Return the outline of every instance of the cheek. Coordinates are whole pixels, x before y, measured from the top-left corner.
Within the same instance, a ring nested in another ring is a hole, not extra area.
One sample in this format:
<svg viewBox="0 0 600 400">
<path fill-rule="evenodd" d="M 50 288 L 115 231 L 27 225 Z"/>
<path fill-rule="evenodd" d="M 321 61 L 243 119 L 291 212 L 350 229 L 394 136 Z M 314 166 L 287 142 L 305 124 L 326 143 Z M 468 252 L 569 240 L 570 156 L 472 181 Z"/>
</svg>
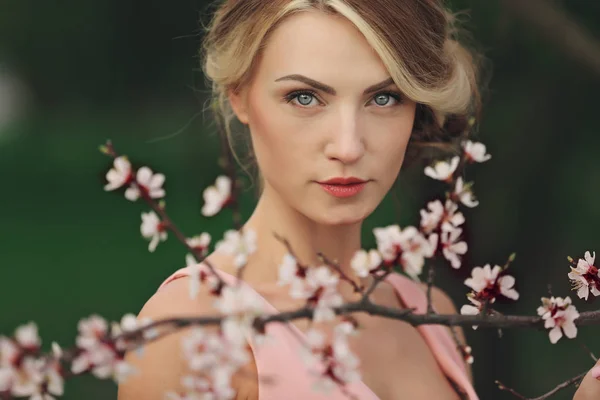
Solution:
<svg viewBox="0 0 600 400">
<path fill-rule="evenodd" d="M 378 128 L 371 131 L 378 133 L 373 136 L 370 144 L 373 154 L 378 161 L 376 164 L 382 177 L 388 182 L 393 182 L 396 178 L 399 171 L 402 165 L 408 144 L 412 131 L 414 118 L 409 109 L 405 116 L 394 121 L 389 121 L 380 122 Z"/>
<path fill-rule="evenodd" d="M 278 110 L 281 106 L 271 99 L 255 96 L 250 98 L 249 121 L 254 152 L 258 165 L 263 176 L 270 181 L 281 179 L 284 175 L 289 179 L 295 175 L 291 174 L 306 163 L 306 155 L 302 151 L 308 144 L 303 140 L 306 127 Z"/>
</svg>

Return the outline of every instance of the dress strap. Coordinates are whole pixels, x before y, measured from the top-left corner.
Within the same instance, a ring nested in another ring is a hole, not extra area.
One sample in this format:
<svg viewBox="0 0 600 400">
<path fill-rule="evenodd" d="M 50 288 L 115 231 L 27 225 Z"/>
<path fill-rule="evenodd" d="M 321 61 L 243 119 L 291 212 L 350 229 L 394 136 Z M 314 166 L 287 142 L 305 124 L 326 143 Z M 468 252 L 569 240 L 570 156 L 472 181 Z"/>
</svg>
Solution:
<svg viewBox="0 0 600 400">
<path fill-rule="evenodd" d="M 416 328 L 426 341 L 445 375 L 463 391 L 469 400 L 478 400 L 478 397 L 468 377 L 465 362 L 457 347 L 457 345 L 447 328 L 441 325 L 419 325 Z M 425 291 L 418 284 L 406 277 L 400 274 L 392 273 L 386 279 L 394 288 L 398 296 L 408 308 L 415 308 L 415 314 L 425 314 L 427 310 L 427 299 Z"/>
</svg>

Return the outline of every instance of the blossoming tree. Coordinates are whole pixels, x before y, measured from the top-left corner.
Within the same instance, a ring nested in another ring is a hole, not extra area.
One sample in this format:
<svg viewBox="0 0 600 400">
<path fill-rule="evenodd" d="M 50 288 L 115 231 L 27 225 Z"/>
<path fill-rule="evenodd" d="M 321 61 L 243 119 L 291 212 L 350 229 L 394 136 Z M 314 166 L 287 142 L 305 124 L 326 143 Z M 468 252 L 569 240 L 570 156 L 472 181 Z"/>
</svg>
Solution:
<svg viewBox="0 0 600 400">
<path fill-rule="evenodd" d="M 232 375 L 251 359 L 246 339 L 251 336 L 256 343 L 268 345 L 269 339 L 264 327 L 270 323 L 306 318 L 316 322 L 333 320 L 337 314 L 345 318 L 336 326 L 331 340 L 316 328 L 308 330 L 303 349 L 307 367 L 315 372 L 315 389 L 324 390 L 360 379 L 360 361 L 348 345 L 348 336 L 360 334 L 360 327 L 352 317 L 353 313 L 362 312 L 405 321 L 413 325 L 432 324 L 494 328 L 529 327 L 547 330 L 550 342 L 554 344 L 564 337 L 576 338 L 578 326 L 600 323 L 600 311 L 579 313 L 570 297 L 542 297 L 535 316 L 512 316 L 500 314 L 494 307 L 497 297 L 519 300 L 514 277 L 508 274 L 515 255 L 510 256 L 504 265 L 475 266 L 464 283 L 469 289 L 459 315 L 437 314 L 430 303 L 434 276 L 432 268 L 426 279 L 427 313 L 420 314 L 413 309 L 398 310 L 371 303 L 368 295 L 394 270 L 421 281 L 426 261 L 441 256 L 455 269 L 463 268 L 462 257 L 469 248 L 461 236 L 465 219 L 460 207 L 478 207 L 471 183 L 463 180 L 461 172 L 467 164 L 487 162 L 491 157 L 483 143 L 464 141 L 460 155 L 447 160 L 438 161 L 424 169 L 425 176 L 447 183 L 449 190 L 442 198 L 429 202 L 420 212 L 420 225 L 402 227 L 394 225 L 374 229 L 377 248 L 358 250 L 351 261 L 351 267 L 359 277 L 373 276 L 373 283 L 367 287 L 360 287 L 343 274 L 334 261 L 322 257 L 322 265 L 304 265 L 295 257 L 293 247 L 282 237 L 278 237 L 289 249 L 279 266 L 279 284 L 288 286 L 291 298 L 303 300 L 304 306 L 291 312 L 267 314 L 257 294 L 247 286 L 227 284 L 207 259 L 212 239 L 207 231 L 188 238 L 166 214 L 164 176 L 145 166 L 134 168 L 126 156 L 118 154 L 110 141 L 101 147 L 101 151 L 112 158 L 112 166 L 106 174 L 105 191 L 124 190 L 124 197 L 130 201 L 143 200 L 151 209 L 141 214 L 141 235 L 149 241 L 148 249 L 151 253 L 172 234 L 188 250 L 184 260 L 191 270 L 189 294 L 193 299 L 202 290 L 214 296 L 215 315 L 157 320 L 138 319 L 132 314 L 125 314 L 120 321 L 110 323 L 97 314 L 80 319 L 75 345 L 64 349 L 55 342 L 49 354 L 41 352 L 41 342 L 36 324 L 32 322 L 16 328 L 12 336 L 0 336 L 0 399 L 29 398 L 33 400 L 50 400 L 64 395 L 64 380 L 85 374 L 121 382 L 137 371 L 124 360 L 125 353 L 132 350 L 141 351 L 145 344 L 189 326 L 195 327 L 182 343 L 182 350 L 189 364 L 190 374 L 181 379 L 186 392 L 165 394 L 170 400 L 229 399 L 235 395 L 230 383 Z M 579 298 L 585 300 L 600 295 L 600 275 L 595 263 L 595 253 L 587 251 L 577 262 L 569 257 L 570 271 L 567 276 Z M 213 185 L 204 190 L 202 214 L 208 217 L 216 215 L 220 210 L 237 205 L 237 188 L 233 168 L 228 168 L 229 174 L 218 177 Z M 232 255 L 241 279 L 249 255 L 257 250 L 256 235 L 252 230 L 229 230 L 214 246 L 214 250 Z M 359 301 L 346 303 L 336 288 L 340 280 L 347 280 L 361 296 Z M 548 398 L 562 388 L 580 382 L 585 372 L 562 383 L 537 399 Z M 464 346 L 455 334 L 456 346 L 469 364 L 474 361 L 470 347 Z M 497 381 L 499 387 L 523 399 L 527 398 Z M 210 324 L 220 328 L 214 332 L 204 329 Z"/>
</svg>

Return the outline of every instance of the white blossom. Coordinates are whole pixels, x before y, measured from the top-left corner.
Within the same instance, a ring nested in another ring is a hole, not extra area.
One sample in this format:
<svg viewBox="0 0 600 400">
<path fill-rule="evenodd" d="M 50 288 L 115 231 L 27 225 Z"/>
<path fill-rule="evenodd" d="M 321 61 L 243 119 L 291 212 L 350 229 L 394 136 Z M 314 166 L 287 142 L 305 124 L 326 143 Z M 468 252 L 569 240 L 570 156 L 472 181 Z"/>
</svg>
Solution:
<svg viewBox="0 0 600 400">
<path fill-rule="evenodd" d="M 13 396 L 20 397 L 29 397 L 29 399 L 48 400 L 54 400 L 53 395 L 62 396 L 64 391 L 64 382 L 57 363 L 53 360 L 48 361 L 42 358 L 38 359 L 29 356 L 25 356 L 20 363 L 19 369 L 13 369 L 14 375 L 10 378 L 10 392 Z"/>
<path fill-rule="evenodd" d="M 361 249 L 356 252 L 352 258 L 350 263 L 351 267 L 358 276 L 363 278 L 368 276 L 370 272 L 376 269 L 380 265 L 382 261 L 382 257 L 380 253 L 376 250 L 372 249 L 368 251 Z"/>
<path fill-rule="evenodd" d="M 81 351 L 79 355 L 74 359 L 71 365 L 71 372 L 74 374 L 80 374 L 90 370 L 95 377 L 102 379 L 111 378 L 117 382 L 122 382 L 131 375 L 137 372 L 134 367 L 125 362 L 121 357 L 117 355 L 115 347 L 109 339 L 108 324 L 103 318 L 97 315 L 93 315 L 80 321 L 78 325 L 79 334 L 76 339 L 77 346 Z M 123 318 L 122 325 L 117 328 L 123 330 L 123 327 L 130 329 L 132 325 L 131 317 L 127 316 Z"/>
<path fill-rule="evenodd" d="M 200 394 L 207 396 L 200 399 L 231 399 L 235 397 L 235 392 L 231 386 L 231 378 L 238 369 L 250 361 L 250 355 L 245 341 L 232 341 L 226 336 L 206 331 L 200 327 L 196 327 L 182 342 L 184 353 L 190 369 L 204 376 L 203 378 L 187 376 L 181 381 L 186 391 L 191 397 L 183 397 L 187 399 L 195 399 L 194 394 Z M 181 397 L 170 397 L 177 400 Z"/>
<path fill-rule="evenodd" d="M 337 285 L 339 281 L 339 277 L 335 274 L 326 266 L 309 268 L 307 272 L 305 281 L 306 285 L 304 295 L 304 299 L 313 298 L 318 293 L 314 307 L 313 321 L 317 322 L 333 320 L 335 318 L 334 307 L 340 307 L 343 303 L 343 299 L 337 290 Z"/>
<path fill-rule="evenodd" d="M 200 252 L 202 256 L 206 256 L 211 240 L 211 236 L 208 232 L 203 232 L 202 234 L 194 236 L 190 238 L 186 239 L 186 243 L 192 248 Z"/>
<path fill-rule="evenodd" d="M 492 269 L 488 263 L 483 267 L 477 267 L 473 268 L 471 277 L 465 280 L 464 284 L 473 289 L 479 300 L 487 300 L 492 304 L 495 300 L 497 295 L 499 294 L 516 301 L 519 297 L 518 292 L 513 288 L 515 281 L 514 277 L 507 275 L 498 276 L 503 268 L 497 265 Z"/>
<path fill-rule="evenodd" d="M 437 180 L 447 181 L 450 180 L 458 165 L 460 161 L 460 157 L 455 156 L 449 162 L 445 161 L 437 161 L 433 166 L 427 166 L 424 171 L 425 175 Z"/>
<path fill-rule="evenodd" d="M 15 334 L 15 338 L 18 344 L 23 348 L 27 349 L 34 350 L 39 348 L 41 344 L 41 340 L 38 334 L 38 330 L 37 326 L 34 322 L 30 322 L 17 328 Z"/>
<path fill-rule="evenodd" d="M 228 285 L 223 288 L 219 297 L 215 300 L 214 305 L 220 312 L 226 315 L 237 314 L 243 314 L 258 315 L 263 311 L 264 305 L 262 300 L 253 289 L 246 285 Z"/>
<path fill-rule="evenodd" d="M 309 305 L 314 308 L 313 315 L 313 321 L 318 322 L 331 320 L 335 318 L 335 313 L 333 308 L 343 305 L 343 299 L 337 289 L 339 277 L 331 271 L 330 267 L 324 266 L 307 268 L 303 278 L 297 276 L 298 267 L 294 257 L 288 254 L 284 258 L 279 270 L 279 285 L 291 284 L 290 296 L 295 299 L 301 299 L 310 300 Z"/>
<path fill-rule="evenodd" d="M 114 159 L 113 163 L 113 167 L 108 171 L 106 175 L 106 179 L 108 182 L 104 187 L 104 191 L 111 191 L 119 188 L 126 184 L 130 181 L 132 175 L 131 172 L 131 164 L 125 156 L 119 156 Z"/>
<path fill-rule="evenodd" d="M 216 244 L 216 250 L 223 253 L 234 256 L 234 266 L 239 269 L 246 265 L 249 256 L 256 251 L 257 245 L 256 241 L 257 239 L 256 232 L 246 227 L 241 234 L 239 231 L 231 230 L 225 232 L 224 239 L 220 241 Z"/>
<path fill-rule="evenodd" d="M 571 267 L 571 271 L 568 274 L 573 290 L 577 290 L 578 297 L 587 300 L 590 292 L 591 291 L 594 296 L 600 296 L 600 275 L 598 269 L 594 264 L 595 260 L 595 251 L 592 256 L 589 251 L 586 251 L 584 259 L 579 259 L 576 268 Z"/>
<path fill-rule="evenodd" d="M 399 262 L 405 271 L 412 278 L 416 280 L 421 273 L 424 263 L 424 259 L 432 257 L 437 247 L 438 241 L 438 234 L 430 234 L 427 238 L 414 227 L 410 226 L 401 231 L 397 224 L 383 228 L 376 228 L 373 230 L 377 243 L 377 248 L 386 263 L 390 263 Z"/>
<path fill-rule="evenodd" d="M 4 366 L 0 365 L 0 392 L 10 392 L 12 384 L 15 378 L 16 372 L 12 366 Z"/>
<path fill-rule="evenodd" d="M 21 349 L 17 345 L 14 340 L 9 338 L 0 336 L 0 366 L 5 365 L 13 365 L 18 359 L 21 353 Z"/>
<path fill-rule="evenodd" d="M 447 200 L 443 206 L 440 200 L 434 200 L 436 201 L 429 202 L 426 209 L 420 210 L 421 218 L 421 227 L 424 233 L 429 233 L 440 230 L 443 231 L 451 231 L 463 224 L 465 219 L 462 213 L 458 211 L 458 205 L 451 200 Z"/>
<path fill-rule="evenodd" d="M 218 276 L 217 276 L 211 272 L 207 272 L 208 266 L 203 263 L 197 263 L 195 259 L 186 257 L 187 267 L 189 270 L 189 290 L 190 298 L 193 299 L 199 294 L 201 284 L 205 283 L 208 287 L 210 292 L 216 294 L 221 282 Z"/>
<path fill-rule="evenodd" d="M 142 222 L 140 229 L 143 237 L 150 240 L 148 249 L 150 252 L 154 252 L 157 246 L 160 241 L 165 241 L 168 235 L 165 226 L 162 222 L 158 216 L 154 211 L 151 211 L 146 213 L 142 212 L 141 216 Z"/>
<path fill-rule="evenodd" d="M 278 286 L 286 285 L 291 283 L 298 278 L 297 275 L 298 267 L 296 258 L 290 253 L 286 253 L 283 258 L 282 262 L 279 266 L 278 273 Z"/>
<path fill-rule="evenodd" d="M 186 239 L 188 246 L 192 248 L 196 253 L 199 253 L 199 256 L 204 257 L 208 254 L 208 250 L 211 240 L 211 235 L 206 232 L 191 238 Z M 192 253 L 188 253 L 185 257 L 186 262 L 186 266 L 190 267 L 197 264 L 196 256 Z"/>
<path fill-rule="evenodd" d="M 484 144 L 477 142 L 473 142 L 469 140 L 463 143 L 463 146 L 467 160 L 473 162 L 477 162 L 481 163 L 486 161 L 490 159 L 492 155 L 486 154 L 486 147 Z"/>
<path fill-rule="evenodd" d="M 460 314 L 465 315 L 478 315 L 482 312 L 483 304 L 479 301 L 474 298 L 474 296 L 467 296 L 468 300 L 473 304 L 467 304 L 462 306 L 460 310 Z M 478 328 L 477 327 L 476 325 L 471 326 L 474 330 Z"/>
<path fill-rule="evenodd" d="M 463 241 L 458 241 L 463 229 L 457 228 L 451 231 L 442 231 L 441 235 L 441 239 L 442 251 L 445 258 L 450 262 L 452 267 L 456 269 L 460 268 L 461 264 L 461 260 L 460 255 L 464 255 L 467 251 L 467 243 Z"/>
<path fill-rule="evenodd" d="M 207 217 L 216 215 L 224 206 L 229 200 L 231 196 L 232 184 L 231 179 L 227 176 L 222 175 L 222 176 L 217 177 L 215 184 L 206 188 L 203 193 L 204 204 L 202 208 L 202 215 L 207 216 Z"/>
<path fill-rule="evenodd" d="M 306 342 L 308 348 L 304 350 L 302 354 L 304 361 L 309 368 L 309 372 L 317 378 L 313 385 L 314 390 L 327 393 L 337 385 L 344 385 L 348 383 L 361 380 L 361 376 L 359 368 L 360 361 L 350 348 L 348 341 L 349 336 L 356 333 L 352 324 L 348 322 L 343 322 L 335 326 L 331 342 L 326 341 L 324 333 L 312 328 L 306 334 L 307 341 Z"/>
<path fill-rule="evenodd" d="M 133 314 L 129 313 L 124 315 L 119 323 L 114 322 L 111 327 L 111 333 L 113 337 L 121 335 L 128 332 L 132 332 L 138 329 L 145 328 L 153 322 L 152 318 L 147 317 L 139 319 Z M 152 328 L 148 329 L 144 329 L 142 335 L 145 340 L 151 340 L 157 337 L 159 333 L 156 328 Z M 125 351 L 127 344 L 126 340 L 120 339 L 115 344 L 117 349 Z M 139 348 L 137 353 L 141 353 L 141 348 Z"/>
<path fill-rule="evenodd" d="M 426 209 L 420 209 L 421 220 L 420 224 L 422 229 L 426 233 L 432 232 L 438 228 L 441 221 L 445 213 L 444 206 L 440 200 L 436 200 L 428 203 Z"/>
<path fill-rule="evenodd" d="M 451 231 L 457 228 L 465 222 L 464 215 L 458 211 L 458 205 L 450 200 L 447 200 L 444 207 L 445 212 L 442 223 L 441 227 L 442 231 Z"/>
<path fill-rule="evenodd" d="M 38 334 L 38 329 L 34 321 L 20 326 L 15 330 L 14 338 L 0 337 L 0 392 L 17 397 L 28 397 L 32 399 L 54 399 L 53 395 L 62 395 L 64 385 L 58 361 L 59 354 L 54 353 L 50 356 L 38 358 L 34 355 L 41 348 L 41 340 Z"/>
<path fill-rule="evenodd" d="M 579 314 L 575 307 L 571 303 L 571 299 L 567 296 L 566 298 L 554 297 L 548 298 L 542 297 L 542 306 L 538 307 L 537 312 L 545 322 L 544 327 L 550 329 L 549 334 L 550 341 L 554 344 L 564 335 L 570 338 L 575 338 L 577 334 L 577 327 L 573 321 L 578 318 Z"/>
<path fill-rule="evenodd" d="M 461 203 L 468 207 L 472 208 L 478 206 L 479 202 L 475 199 L 471 188 L 464 185 L 463 179 L 462 177 L 458 177 L 455 184 L 454 195 L 458 198 Z"/>
<path fill-rule="evenodd" d="M 162 186 L 165 180 L 165 175 L 158 173 L 154 174 L 149 167 L 142 167 L 137 171 L 136 178 L 136 182 L 131 185 L 125 192 L 125 197 L 131 201 L 136 201 L 141 195 L 142 191 L 147 194 L 150 198 L 155 199 L 161 198 L 165 196 L 165 192 Z"/>
</svg>

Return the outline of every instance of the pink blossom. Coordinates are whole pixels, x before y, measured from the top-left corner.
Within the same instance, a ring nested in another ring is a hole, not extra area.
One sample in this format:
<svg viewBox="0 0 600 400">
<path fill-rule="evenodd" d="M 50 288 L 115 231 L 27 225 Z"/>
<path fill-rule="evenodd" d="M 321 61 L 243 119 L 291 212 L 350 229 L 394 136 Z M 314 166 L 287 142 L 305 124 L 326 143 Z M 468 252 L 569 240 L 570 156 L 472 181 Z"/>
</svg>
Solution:
<svg viewBox="0 0 600 400">
<path fill-rule="evenodd" d="M 215 215 L 231 200 L 232 182 L 230 178 L 224 175 L 217 178 L 215 184 L 206 188 L 203 193 L 204 204 L 202 208 L 202 215 L 209 217 Z"/>
<path fill-rule="evenodd" d="M 464 284 L 473 289 L 477 300 L 482 301 L 487 301 L 492 304 L 498 295 L 502 295 L 513 300 L 517 300 L 519 296 L 518 292 L 513 288 L 515 281 L 514 277 L 507 275 L 500 275 L 503 268 L 497 265 L 492 269 L 488 263 L 483 267 L 477 267 L 473 268 L 471 277 L 465 280 Z"/>
<path fill-rule="evenodd" d="M 464 255 L 467 251 L 467 243 L 463 241 L 458 241 L 463 229 L 457 228 L 451 231 L 443 231 L 441 234 L 441 239 L 442 251 L 445 258 L 450 262 L 452 267 L 456 269 L 460 268 L 461 264 L 461 260 L 460 255 Z"/>
<path fill-rule="evenodd" d="M 162 186 L 165 180 L 165 175 L 158 173 L 155 175 L 149 167 L 142 167 L 137 171 L 136 178 L 136 182 L 131 185 L 125 192 L 125 197 L 131 201 L 135 201 L 142 195 L 148 196 L 149 198 L 156 199 L 161 198 L 165 196 L 165 192 Z"/>
<path fill-rule="evenodd" d="M 421 218 L 421 227 L 424 233 L 429 233 L 443 231 L 450 231 L 458 227 L 464 223 L 465 219 L 462 213 L 458 211 L 458 205 L 451 200 L 447 200 L 443 206 L 440 200 L 434 200 L 436 201 L 429 202 L 426 209 L 420 210 Z"/>
<path fill-rule="evenodd" d="M 234 256 L 234 266 L 237 268 L 241 268 L 246 265 L 249 256 L 256 251 L 257 247 L 256 239 L 257 240 L 256 232 L 252 229 L 246 228 L 242 232 L 231 230 L 225 232 L 224 239 L 218 242 L 215 247 L 216 251 L 222 252 L 226 254 Z"/>
<path fill-rule="evenodd" d="M 436 234 L 429 235 L 427 238 L 414 227 L 410 226 L 401 231 L 397 224 L 382 228 L 376 228 L 373 230 L 377 243 L 377 248 L 383 259 L 388 265 L 392 265 L 396 263 L 402 266 L 404 271 L 412 278 L 416 280 L 421 273 L 424 263 L 424 259 L 432 257 L 437 247 L 438 235 Z"/>
<path fill-rule="evenodd" d="M 568 274 L 573 290 L 577 290 L 578 297 L 587 300 L 590 290 L 594 296 L 600 296 L 600 275 L 598 269 L 594 264 L 595 260 L 595 252 L 591 256 L 589 251 L 586 251 L 584 259 L 579 259 L 576 268 L 571 267 L 571 271 Z"/>
<path fill-rule="evenodd" d="M 342 386 L 348 383 L 361 380 L 361 376 L 359 368 L 360 362 L 358 358 L 351 349 L 348 342 L 348 336 L 356 334 L 355 328 L 351 322 L 343 322 L 335 326 L 331 343 L 327 342 L 323 333 L 313 328 L 308 331 L 306 336 L 307 340 L 308 349 L 304 350 L 302 355 L 305 362 L 309 368 L 309 372 L 317 378 L 313 386 L 315 390 L 327 393 L 337 385 Z"/>
<path fill-rule="evenodd" d="M 378 268 L 382 261 L 382 257 L 380 253 L 376 250 L 372 249 L 368 251 L 361 249 L 355 253 L 350 263 L 351 267 L 358 276 L 363 278 L 368 276 L 370 272 L 374 271 Z"/>
<path fill-rule="evenodd" d="M 114 159 L 113 164 L 113 168 L 108 171 L 106 175 L 106 179 L 108 182 L 104 187 L 104 191 L 110 191 L 115 190 L 129 183 L 132 179 L 131 164 L 125 156 L 119 156 Z"/>
<path fill-rule="evenodd" d="M 306 275 L 304 292 L 302 297 L 307 299 L 309 305 L 314 307 L 313 321 L 318 322 L 332 320 L 335 318 L 334 307 L 340 307 L 343 303 L 343 299 L 336 288 L 339 281 L 339 277 L 331 271 L 329 267 L 323 266 L 308 269 Z"/>
<path fill-rule="evenodd" d="M 27 397 L 31 399 L 54 400 L 53 395 L 59 396 L 63 395 L 64 384 L 59 361 L 61 354 L 54 351 L 52 355 L 38 358 L 35 354 L 40 350 L 41 342 L 36 324 L 31 322 L 17 328 L 13 338 L 0 337 L 0 392 L 18 397 Z M 54 343 L 52 349 L 56 349 Z"/>
<path fill-rule="evenodd" d="M 80 350 L 78 355 L 73 361 L 71 365 L 71 372 L 74 374 L 80 374 L 89 371 L 98 378 L 103 379 L 111 378 L 118 382 L 122 382 L 132 374 L 136 373 L 135 369 L 123 360 L 124 354 L 124 345 L 120 344 L 121 350 L 118 350 L 108 331 L 108 323 L 101 317 L 97 315 L 93 315 L 80 321 L 78 325 L 79 334 L 76 339 L 77 346 Z M 125 328 L 131 330 L 131 319 L 125 316 L 117 334 Z"/>
<path fill-rule="evenodd" d="M 171 393 L 168 398 L 175 399 L 231 399 L 235 397 L 235 392 L 231 385 L 231 378 L 238 369 L 250 361 L 250 354 L 245 340 L 240 341 L 236 340 L 232 341 L 224 334 L 208 332 L 201 327 L 193 328 L 191 333 L 183 339 L 182 343 L 184 354 L 190 370 L 203 376 L 199 377 L 190 375 L 183 378 L 184 393 L 179 394 Z M 195 397 L 199 395 L 203 397 Z"/>
<path fill-rule="evenodd" d="M 154 252 L 157 246 L 160 241 L 165 241 L 168 236 L 166 229 L 166 225 L 162 222 L 158 216 L 153 210 L 149 212 L 141 214 L 142 222 L 140 229 L 142 236 L 147 239 L 150 239 L 150 241 L 148 249 L 150 252 Z"/>
<path fill-rule="evenodd" d="M 550 329 L 549 334 L 550 341 L 554 344 L 563 336 L 563 331 L 567 338 L 575 338 L 577 334 L 577 327 L 573 321 L 578 318 L 579 314 L 575 307 L 571 303 L 571 299 L 567 296 L 566 298 L 554 297 L 548 298 L 542 297 L 542 306 L 538 307 L 537 312 L 545 322 L 544 327 Z"/>
<path fill-rule="evenodd" d="M 478 206 L 479 202 L 475 199 L 471 188 L 469 184 L 464 185 L 462 177 L 457 177 L 455 188 L 453 194 L 457 198 L 458 198 L 461 203 L 468 207 L 472 208 Z"/>
</svg>

